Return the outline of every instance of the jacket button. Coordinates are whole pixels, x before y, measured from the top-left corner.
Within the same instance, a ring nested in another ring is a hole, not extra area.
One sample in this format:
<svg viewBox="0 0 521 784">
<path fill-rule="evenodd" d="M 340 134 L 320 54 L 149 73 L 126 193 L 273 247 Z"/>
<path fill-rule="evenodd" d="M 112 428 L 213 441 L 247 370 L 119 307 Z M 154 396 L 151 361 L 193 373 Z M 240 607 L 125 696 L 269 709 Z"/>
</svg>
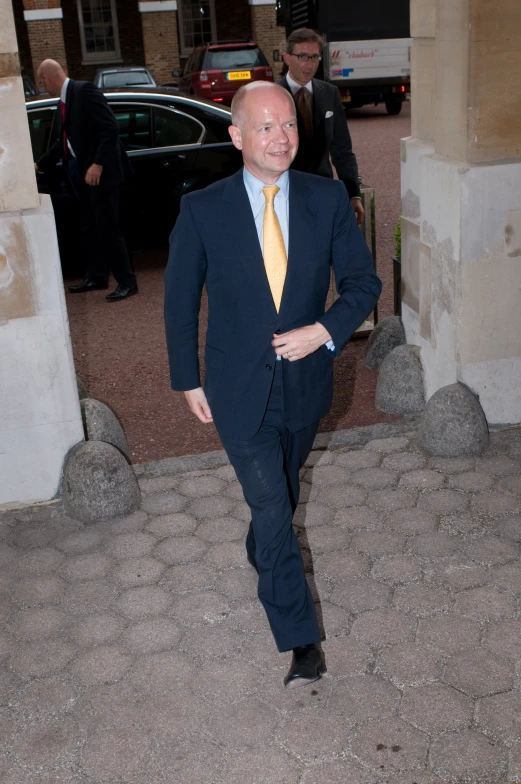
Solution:
<svg viewBox="0 0 521 784">
<path fill-rule="evenodd" d="M 265 366 L 265 370 L 270 371 L 272 370 L 272 365 L 270 364 L 266 364 Z"/>
</svg>

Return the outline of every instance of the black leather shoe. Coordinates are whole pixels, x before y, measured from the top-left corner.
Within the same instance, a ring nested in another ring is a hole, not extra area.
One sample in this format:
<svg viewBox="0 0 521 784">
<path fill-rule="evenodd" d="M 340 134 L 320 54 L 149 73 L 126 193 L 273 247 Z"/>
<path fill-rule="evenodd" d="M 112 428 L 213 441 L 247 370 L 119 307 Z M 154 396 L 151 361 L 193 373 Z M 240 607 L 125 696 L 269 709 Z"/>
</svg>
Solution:
<svg viewBox="0 0 521 784">
<path fill-rule="evenodd" d="M 259 571 L 257 565 L 253 557 L 247 551 L 247 560 L 250 565 L 254 568 L 258 575 Z"/>
<path fill-rule="evenodd" d="M 137 285 L 133 287 L 124 286 L 120 284 L 112 293 L 106 296 L 106 300 L 110 302 L 115 301 L 121 300 L 138 293 L 138 289 Z"/>
<path fill-rule="evenodd" d="M 93 290 L 105 290 L 108 288 L 108 284 L 102 284 L 86 279 L 79 284 L 69 286 L 68 289 L 70 293 L 81 293 Z"/>
<path fill-rule="evenodd" d="M 305 685 L 313 682 L 317 680 L 327 671 L 323 652 L 319 648 L 317 644 L 314 643 L 293 649 L 293 657 L 291 666 L 287 675 L 284 680 L 284 685 L 291 687 Z"/>
</svg>

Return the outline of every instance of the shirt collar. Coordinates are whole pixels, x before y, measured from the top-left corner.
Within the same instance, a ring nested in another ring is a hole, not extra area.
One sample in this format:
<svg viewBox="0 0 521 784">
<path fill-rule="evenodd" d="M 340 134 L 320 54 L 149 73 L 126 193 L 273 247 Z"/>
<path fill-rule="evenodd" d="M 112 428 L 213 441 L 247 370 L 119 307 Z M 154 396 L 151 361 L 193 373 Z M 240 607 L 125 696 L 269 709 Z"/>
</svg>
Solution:
<svg viewBox="0 0 521 784">
<path fill-rule="evenodd" d="M 300 90 L 302 86 L 293 80 L 290 76 L 289 71 L 286 75 L 286 80 L 293 94 Z M 312 79 L 304 86 L 312 95 L 313 91 Z"/>
<path fill-rule="evenodd" d="M 251 200 L 255 203 L 262 194 L 263 198 L 262 189 L 267 184 L 263 182 L 250 173 L 244 166 L 243 168 L 243 178 L 246 189 Z M 280 188 L 280 192 L 285 199 L 288 200 L 289 192 L 289 175 L 287 170 L 279 178 L 275 184 Z"/>
<path fill-rule="evenodd" d="M 68 85 L 70 81 L 70 77 L 67 77 L 63 84 L 61 90 L 60 99 L 64 104 L 66 101 L 66 94 Z"/>
</svg>

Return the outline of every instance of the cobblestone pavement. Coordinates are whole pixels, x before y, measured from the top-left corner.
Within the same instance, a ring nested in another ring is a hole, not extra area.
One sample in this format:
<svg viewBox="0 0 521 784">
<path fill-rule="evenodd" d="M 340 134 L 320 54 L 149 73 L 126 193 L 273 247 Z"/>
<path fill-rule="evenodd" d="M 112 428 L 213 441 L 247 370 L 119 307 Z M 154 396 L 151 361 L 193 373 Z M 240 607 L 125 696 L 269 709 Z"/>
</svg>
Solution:
<svg viewBox="0 0 521 784">
<path fill-rule="evenodd" d="M 414 434 L 371 441 L 362 447 L 314 451 L 303 474 L 303 497 L 295 521 L 324 627 L 328 675 L 311 687 L 285 691 L 281 683 L 290 659 L 276 651 L 256 596 L 255 575 L 246 562 L 243 542 L 249 515 L 230 466 L 153 477 L 142 470 L 143 510 L 127 518 L 86 527 L 66 517 L 57 505 L 0 513 L 0 781 L 4 784 L 427 784 L 498 784 L 521 781 L 521 573 L 521 429 L 493 435 L 490 449 L 480 458 L 430 459 L 416 447 Z"/>
</svg>

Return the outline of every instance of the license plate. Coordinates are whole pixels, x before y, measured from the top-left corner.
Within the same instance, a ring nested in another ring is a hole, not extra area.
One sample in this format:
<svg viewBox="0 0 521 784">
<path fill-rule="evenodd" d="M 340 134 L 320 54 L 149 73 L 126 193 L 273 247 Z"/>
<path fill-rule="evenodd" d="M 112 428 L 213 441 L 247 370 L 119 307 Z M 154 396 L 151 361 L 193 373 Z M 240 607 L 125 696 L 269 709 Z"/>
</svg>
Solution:
<svg viewBox="0 0 521 784">
<path fill-rule="evenodd" d="M 251 79 L 251 71 L 237 71 L 235 72 L 228 72 L 226 75 L 227 80 L 233 81 L 238 80 L 247 80 Z"/>
<path fill-rule="evenodd" d="M 351 96 L 349 95 L 342 95 L 341 97 L 341 101 L 344 103 L 351 102 Z"/>
</svg>

